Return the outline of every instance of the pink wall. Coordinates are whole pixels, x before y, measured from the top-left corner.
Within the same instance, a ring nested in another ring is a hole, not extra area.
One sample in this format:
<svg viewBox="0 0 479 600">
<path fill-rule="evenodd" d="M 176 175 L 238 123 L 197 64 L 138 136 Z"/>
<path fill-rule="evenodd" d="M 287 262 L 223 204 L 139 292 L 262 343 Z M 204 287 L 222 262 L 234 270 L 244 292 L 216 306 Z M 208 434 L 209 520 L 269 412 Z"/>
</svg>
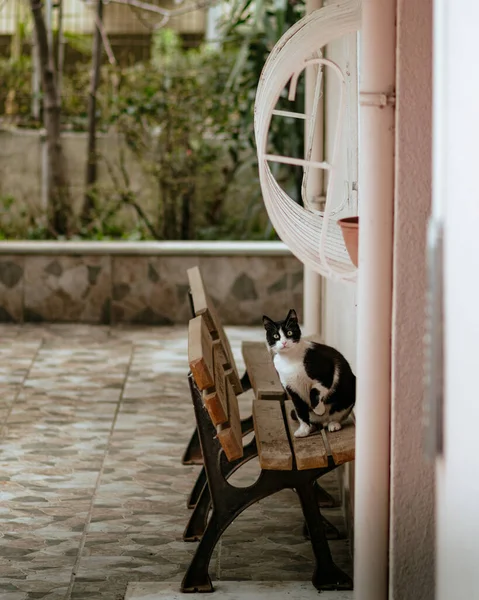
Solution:
<svg viewBox="0 0 479 600">
<path fill-rule="evenodd" d="M 422 447 L 423 355 L 424 305 L 426 276 L 425 263 L 426 224 L 431 202 L 432 54 L 432 0 L 413 1 L 398 0 L 397 32 L 396 171 L 394 246 L 394 283 L 392 349 L 393 354 L 392 377 L 391 529 L 390 534 L 390 597 L 399 600 L 407 599 L 424 600 L 434 599 L 434 467 L 424 459 Z"/>
</svg>

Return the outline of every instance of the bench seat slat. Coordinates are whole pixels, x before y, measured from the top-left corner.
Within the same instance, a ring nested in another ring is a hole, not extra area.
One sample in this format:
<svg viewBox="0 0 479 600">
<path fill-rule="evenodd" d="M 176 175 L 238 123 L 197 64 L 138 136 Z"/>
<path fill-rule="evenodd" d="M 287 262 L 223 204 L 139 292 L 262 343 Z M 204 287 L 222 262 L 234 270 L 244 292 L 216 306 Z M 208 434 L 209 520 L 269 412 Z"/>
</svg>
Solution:
<svg viewBox="0 0 479 600">
<path fill-rule="evenodd" d="M 225 387 L 226 383 L 225 379 L 228 378 L 231 370 L 227 371 L 223 370 L 222 353 L 220 347 L 220 343 L 217 339 L 213 344 L 214 378 L 214 390 L 203 391 L 203 402 L 208 411 L 212 421 L 215 426 L 226 422 L 228 418 L 227 393 Z"/>
<path fill-rule="evenodd" d="M 351 419 L 342 424 L 342 429 L 335 432 L 330 432 L 324 431 L 333 459 L 337 466 L 355 459 L 355 426 Z"/>
<path fill-rule="evenodd" d="M 291 438 L 293 446 L 298 470 L 304 470 L 318 468 L 325 468 L 328 464 L 328 454 L 320 431 L 310 436 L 303 438 L 298 438 L 294 437 L 294 433 L 298 427 L 298 422 L 294 421 L 291 416 L 291 412 L 294 408 L 293 402 L 289 400 L 285 402 L 286 416 L 288 423 Z"/>
<path fill-rule="evenodd" d="M 256 398 L 267 400 L 279 400 L 285 398 L 285 393 L 277 372 L 272 361 L 272 358 L 264 342 L 253 342 L 245 341 L 242 345 L 242 353 L 246 367 Z"/>
<path fill-rule="evenodd" d="M 260 464 L 263 469 L 270 470 L 292 470 L 293 466 L 293 458 L 286 430 L 280 402 L 274 402 L 255 399 L 253 402 L 253 412 L 255 432 L 258 450 Z"/>
</svg>

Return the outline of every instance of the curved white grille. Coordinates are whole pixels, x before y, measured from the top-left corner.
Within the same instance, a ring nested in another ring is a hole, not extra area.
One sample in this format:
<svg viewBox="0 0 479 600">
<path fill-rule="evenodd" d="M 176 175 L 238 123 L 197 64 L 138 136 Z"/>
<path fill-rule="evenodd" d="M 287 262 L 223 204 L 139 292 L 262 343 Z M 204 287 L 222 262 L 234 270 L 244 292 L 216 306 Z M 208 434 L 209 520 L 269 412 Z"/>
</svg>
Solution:
<svg viewBox="0 0 479 600">
<path fill-rule="evenodd" d="M 322 275 L 334 279 L 353 281 L 356 277 L 357 269 L 351 262 L 337 221 L 347 204 L 348 197 L 335 208 L 332 201 L 342 127 L 346 118 L 345 93 L 346 79 L 339 66 L 334 62 L 318 56 L 318 50 L 330 42 L 358 30 L 360 26 L 360 3 L 356 0 L 345 0 L 315 11 L 290 28 L 274 47 L 265 64 L 258 86 L 255 104 L 255 129 L 259 166 L 259 173 L 264 202 L 272 223 L 280 237 L 303 263 Z M 320 94 L 322 69 L 318 69 L 318 81 L 316 87 L 313 113 L 309 115 L 275 110 L 276 105 L 284 88 L 289 84 L 289 99 L 294 100 L 298 78 L 302 71 L 311 64 L 319 65 L 333 72 L 340 83 L 340 99 L 331 162 L 311 162 L 312 135 L 309 136 L 304 159 L 267 154 L 268 132 L 273 114 L 304 119 L 314 124 Z M 279 185 L 270 168 L 270 161 L 302 166 L 305 171 L 302 189 L 304 207 L 299 205 Z M 324 211 L 316 211 L 309 203 L 305 193 L 308 174 L 311 168 L 319 168 L 329 171 L 328 184 Z"/>
</svg>

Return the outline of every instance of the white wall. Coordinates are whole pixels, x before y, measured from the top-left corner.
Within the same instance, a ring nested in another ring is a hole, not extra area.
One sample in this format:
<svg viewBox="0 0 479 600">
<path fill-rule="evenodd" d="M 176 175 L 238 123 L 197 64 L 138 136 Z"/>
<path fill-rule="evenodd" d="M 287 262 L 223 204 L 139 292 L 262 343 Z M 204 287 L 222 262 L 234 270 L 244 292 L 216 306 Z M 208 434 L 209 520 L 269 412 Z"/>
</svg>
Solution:
<svg viewBox="0 0 479 600">
<path fill-rule="evenodd" d="M 390 559 L 389 598 L 397 599 L 431 600 L 434 596 L 434 478 L 431 466 L 425 461 L 422 448 L 423 347 L 422 342 L 424 317 L 426 220 L 429 213 L 431 192 L 431 107 L 432 0 L 417 3 L 399 0 L 397 22 L 397 123 L 395 221 L 394 297 L 392 343 L 392 421 Z M 356 285 L 326 282 L 324 286 L 322 330 L 323 340 L 342 351 L 356 370 Z M 337 103 L 337 89 L 331 84 L 326 91 L 326 159 L 332 143 L 332 131 Z M 339 42 L 328 47 L 328 57 L 344 66 L 344 46 Z M 344 478 L 345 488 L 351 487 L 351 473 L 346 473 Z M 342 173 L 346 164 L 343 154 Z M 339 184 L 336 191 L 342 192 Z"/>
<path fill-rule="evenodd" d="M 434 125 L 434 213 L 444 219 L 444 300 L 445 308 L 444 331 L 445 372 L 444 407 L 444 449 L 438 461 L 437 502 L 438 506 L 437 573 L 437 600 L 476 599 L 479 595 L 479 443 L 478 433 L 479 411 L 477 380 L 479 327 L 479 284 L 477 275 L 479 259 L 479 238 L 477 228 L 479 217 L 478 186 L 479 80 L 471 67 L 471 59 L 477 56 L 479 17 L 479 3 L 475 0 L 435 0 L 435 66 L 434 99 L 436 119 Z"/>
<path fill-rule="evenodd" d="M 348 38 L 328 44 L 325 56 L 337 63 L 348 77 L 350 82 L 348 98 L 348 121 L 343 130 L 338 178 L 335 184 L 335 205 L 340 204 L 348 192 L 348 169 L 352 181 L 357 182 L 358 164 L 358 114 L 354 107 L 358 107 L 357 86 L 357 34 L 351 34 Z M 340 283 L 324 279 L 322 289 L 321 336 L 324 342 L 340 350 L 350 363 L 354 372 L 356 372 L 356 283 Z M 335 77 L 326 78 L 325 107 L 325 159 L 330 158 L 333 144 L 334 129 L 337 113 L 339 88 Z M 354 534 L 353 514 L 354 498 L 354 461 L 340 469 L 339 479 L 343 505 L 351 538 Z M 357 215 L 356 193 L 349 188 L 349 195 L 352 201 L 346 214 Z M 351 539 L 351 549 L 353 546 L 353 539 Z"/>
<path fill-rule="evenodd" d="M 343 353 L 350 363 L 353 370 L 355 373 L 356 365 L 356 285 L 327 281 L 324 287 L 323 304 L 323 318 L 322 316 L 323 330 L 322 337 L 324 342 L 333 346 Z"/>
<path fill-rule="evenodd" d="M 397 18 L 396 111 L 396 161 L 392 357 L 391 458 L 390 543 L 390 598 L 400 599 L 431 600 L 434 596 L 434 469 L 424 456 L 423 447 L 424 434 L 422 421 L 423 389 L 423 336 L 424 332 L 426 269 L 425 255 L 427 223 L 431 202 L 432 37 L 432 0 L 411 3 L 406 0 L 399 0 Z"/>
<path fill-rule="evenodd" d="M 339 206 L 348 192 L 348 162 L 351 180 L 357 182 L 357 170 L 358 124 L 357 111 L 353 108 L 358 106 L 357 93 L 357 36 L 354 34 L 328 45 L 325 56 L 338 64 L 350 79 L 348 102 L 348 121 L 343 128 L 341 159 L 339 166 L 338 178 L 335 183 L 334 203 Z M 355 372 L 356 358 L 356 285 L 349 283 L 338 283 L 326 279 L 323 291 L 322 334 L 324 341 L 340 350 L 346 357 Z M 337 114 L 339 87 L 335 77 L 327 77 L 325 100 L 325 159 L 330 158 L 332 149 L 335 123 Z M 345 216 L 357 214 L 356 193 L 351 189 L 349 193 L 352 201 Z"/>
</svg>

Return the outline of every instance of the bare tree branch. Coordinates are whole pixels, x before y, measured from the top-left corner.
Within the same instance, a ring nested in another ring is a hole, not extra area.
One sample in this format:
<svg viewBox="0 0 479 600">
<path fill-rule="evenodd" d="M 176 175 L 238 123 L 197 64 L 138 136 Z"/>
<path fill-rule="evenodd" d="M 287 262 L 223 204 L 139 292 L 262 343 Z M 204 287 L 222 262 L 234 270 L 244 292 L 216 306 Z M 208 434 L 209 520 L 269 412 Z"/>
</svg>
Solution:
<svg viewBox="0 0 479 600">
<path fill-rule="evenodd" d="M 53 54 L 53 49 L 49 43 L 47 30 L 42 9 L 42 1 L 30 0 L 30 4 L 35 28 L 42 82 L 43 94 L 44 121 L 47 138 L 48 160 L 49 215 L 49 219 L 53 230 L 62 235 L 68 234 L 71 211 L 70 194 L 68 182 L 66 161 L 61 142 L 60 106 Z"/>
<path fill-rule="evenodd" d="M 99 17 L 97 13 L 94 13 L 95 23 L 99 31 L 102 40 L 103 46 L 107 55 L 109 62 L 112 66 L 116 66 L 117 62 L 112 49 L 109 39 L 102 22 Z"/>
<path fill-rule="evenodd" d="M 159 15 L 162 17 L 159 23 L 155 24 L 154 29 L 158 29 L 166 25 L 170 18 L 210 7 L 218 4 L 219 0 L 196 0 L 186 5 L 176 9 L 169 9 L 147 2 L 140 0 L 108 0 L 111 2 L 122 4 Z M 88 0 L 83 0 L 88 3 Z"/>
<path fill-rule="evenodd" d="M 85 183 L 85 193 L 81 217 L 82 223 L 87 226 L 91 221 L 95 204 L 95 200 L 94 187 L 97 181 L 97 165 L 98 161 L 96 140 L 97 120 L 97 93 L 100 80 L 100 74 L 102 50 L 102 44 L 101 27 L 103 20 L 103 12 L 104 4 L 103 0 L 98 0 L 97 5 L 96 19 L 97 25 L 95 29 L 93 40 L 92 59 L 92 66 L 89 95 L 88 100 L 88 129 L 87 152 L 87 159 Z"/>
</svg>

